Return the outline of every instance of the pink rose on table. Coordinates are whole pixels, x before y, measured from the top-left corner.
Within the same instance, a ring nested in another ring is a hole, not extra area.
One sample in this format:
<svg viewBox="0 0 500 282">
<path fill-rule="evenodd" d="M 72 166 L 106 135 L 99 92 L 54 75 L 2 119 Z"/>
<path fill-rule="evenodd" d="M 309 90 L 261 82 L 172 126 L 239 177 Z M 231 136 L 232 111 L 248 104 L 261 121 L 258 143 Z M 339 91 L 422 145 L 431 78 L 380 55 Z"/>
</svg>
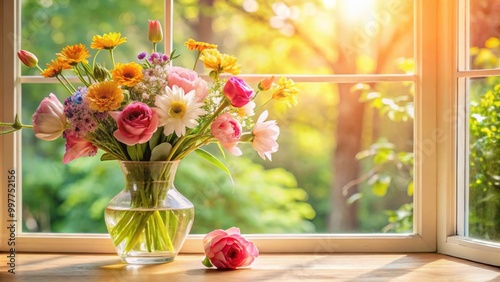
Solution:
<svg viewBox="0 0 500 282">
<path fill-rule="evenodd" d="M 259 252 L 255 245 L 241 236 L 239 228 L 233 227 L 225 231 L 220 229 L 219 230 L 215 230 L 209 233 L 204 237 L 203 242 L 205 254 L 205 258 L 203 262 L 204 265 L 209 267 L 213 265 L 219 269 L 234 269 L 241 267 L 249 266 L 258 256 Z"/>
<path fill-rule="evenodd" d="M 94 156 L 97 152 L 98 148 L 92 144 L 92 143 L 85 139 L 76 137 L 75 133 L 66 131 L 63 136 L 66 140 L 66 151 L 63 157 L 63 164 L 67 164 L 71 161 L 80 157 L 90 156 Z"/>
<path fill-rule="evenodd" d="M 276 153 L 279 147 L 276 141 L 278 137 L 280 132 L 279 128 L 274 120 L 268 121 L 264 121 L 268 116 L 268 112 L 264 111 L 259 117 L 255 126 L 252 131 L 253 137 L 252 146 L 265 161 L 266 156 L 271 161 L 271 153 Z"/>
<path fill-rule="evenodd" d="M 234 76 L 230 77 L 224 87 L 223 91 L 225 95 L 230 101 L 232 106 L 239 108 L 244 106 L 250 102 L 254 96 L 254 92 L 252 88 L 246 84 L 246 82 L 239 78 Z"/>
<path fill-rule="evenodd" d="M 158 125 L 158 117 L 157 113 L 144 103 L 140 102 L 133 102 L 128 105 L 120 112 L 109 112 L 110 114 L 116 121 L 118 128 L 113 135 L 119 141 L 127 145 L 132 146 L 132 145 L 146 143 L 157 129 Z"/>
<path fill-rule="evenodd" d="M 197 102 L 201 102 L 206 96 L 208 92 L 207 82 L 198 76 L 198 75 L 195 71 L 185 68 L 176 66 L 172 66 L 168 68 L 167 78 L 168 76 L 168 86 L 172 89 L 174 84 L 182 88 L 186 94 L 193 90 L 195 91 L 195 98 Z"/>
<path fill-rule="evenodd" d="M 239 122 L 235 119 L 228 113 L 224 113 L 215 119 L 211 126 L 211 132 L 214 137 L 216 137 L 222 146 L 231 153 L 236 156 L 242 155 L 242 152 L 237 146 L 239 140 L 242 132 L 242 128 Z"/>
<path fill-rule="evenodd" d="M 49 96 L 43 99 L 36 111 L 33 115 L 32 118 L 33 129 L 36 137 L 43 140 L 47 141 L 51 141 L 57 139 L 64 131 L 66 129 L 67 121 L 66 117 L 64 113 L 64 107 L 54 94 L 51 93 Z"/>
</svg>

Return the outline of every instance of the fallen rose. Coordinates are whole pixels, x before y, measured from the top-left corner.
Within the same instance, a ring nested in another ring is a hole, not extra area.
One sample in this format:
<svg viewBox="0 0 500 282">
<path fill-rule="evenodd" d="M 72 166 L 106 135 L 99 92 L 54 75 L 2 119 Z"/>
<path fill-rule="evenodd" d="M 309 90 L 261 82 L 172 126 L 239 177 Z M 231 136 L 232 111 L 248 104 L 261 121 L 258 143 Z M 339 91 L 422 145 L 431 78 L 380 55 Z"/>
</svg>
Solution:
<svg viewBox="0 0 500 282">
<path fill-rule="evenodd" d="M 241 267 L 249 266 L 260 253 L 253 243 L 245 239 L 240 233 L 240 228 L 232 227 L 225 231 L 220 229 L 212 231 L 205 236 L 203 240 L 205 255 L 205 259 L 203 260 L 203 264 L 208 267 L 214 266 L 219 269 L 234 269 Z"/>
</svg>

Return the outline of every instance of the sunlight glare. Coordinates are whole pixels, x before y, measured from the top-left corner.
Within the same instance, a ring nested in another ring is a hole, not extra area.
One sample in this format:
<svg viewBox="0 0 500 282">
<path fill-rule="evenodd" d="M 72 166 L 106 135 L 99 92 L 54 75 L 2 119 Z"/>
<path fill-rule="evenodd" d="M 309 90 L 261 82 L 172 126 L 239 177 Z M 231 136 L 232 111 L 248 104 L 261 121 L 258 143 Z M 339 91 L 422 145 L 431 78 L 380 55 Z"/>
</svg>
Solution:
<svg viewBox="0 0 500 282">
<path fill-rule="evenodd" d="M 335 8 L 337 4 L 337 0 L 323 0 L 323 4 L 325 8 L 329 9 L 333 9 Z"/>
<path fill-rule="evenodd" d="M 259 7 L 258 3 L 254 0 L 245 0 L 243 3 L 243 8 L 246 12 L 251 13 L 255 12 L 257 11 Z"/>
<path fill-rule="evenodd" d="M 368 13 L 373 10 L 374 6 L 374 0 L 350 0 L 348 1 L 339 1 L 342 16 L 343 15 L 344 20 L 352 22 L 356 22 L 360 20 L 365 18 Z"/>
</svg>

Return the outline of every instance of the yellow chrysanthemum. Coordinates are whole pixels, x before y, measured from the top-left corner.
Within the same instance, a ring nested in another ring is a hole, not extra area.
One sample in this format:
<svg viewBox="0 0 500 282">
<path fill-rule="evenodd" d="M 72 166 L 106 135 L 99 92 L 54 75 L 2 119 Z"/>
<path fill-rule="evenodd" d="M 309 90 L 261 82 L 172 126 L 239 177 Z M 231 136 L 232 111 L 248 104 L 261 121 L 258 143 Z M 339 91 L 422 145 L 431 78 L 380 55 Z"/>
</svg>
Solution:
<svg viewBox="0 0 500 282">
<path fill-rule="evenodd" d="M 54 61 L 52 59 L 51 64 L 46 64 L 47 68 L 41 73 L 42 76 L 47 78 L 51 77 L 55 77 L 61 73 L 64 69 L 70 69 L 72 68 L 66 61 L 59 57 Z"/>
<path fill-rule="evenodd" d="M 68 46 L 64 47 L 61 52 L 57 54 L 61 59 L 65 61 L 72 66 L 77 64 L 81 62 L 85 62 L 85 63 L 89 62 L 85 59 L 91 56 L 90 55 L 85 45 L 81 44 L 75 44 L 77 45 Z"/>
<path fill-rule="evenodd" d="M 93 36 L 91 46 L 89 46 L 93 49 L 108 49 L 106 50 L 112 49 L 121 44 L 126 42 L 126 37 L 121 38 L 121 33 L 115 33 L 111 32 L 107 34 L 105 34 L 102 36 L 97 35 Z"/>
<path fill-rule="evenodd" d="M 143 79 L 142 66 L 134 62 L 130 62 L 132 63 L 122 64 L 120 63 L 116 64 L 114 68 L 111 72 L 114 81 L 121 85 L 132 87 L 139 83 Z"/>
<path fill-rule="evenodd" d="M 284 77 L 280 77 L 277 84 L 276 88 L 274 90 L 272 97 L 274 99 L 283 102 L 288 106 L 290 107 L 298 104 L 298 96 L 299 90 L 295 85 L 294 81 L 293 80 L 289 80 Z"/>
<path fill-rule="evenodd" d="M 97 83 L 90 86 L 87 93 L 86 98 L 88 102 L 91 109 L 102 112 L 115 110 L 119 108 L 124 98 L 122 91 L 119 87 L 117 83 L 113 81 L 105 81 L 103 82 Z"/>
<path fill-rule="evenodd" d="M 185 42 L 187 49 L 192 51 L 195 50 L 200 51 L 200 52 L 207 49 L 216 49 L 218 46 L 214 44 L 207 43 L 193 40 L 194 39 L 189 39 L 189 40 Z"/>
<path fill-rule="evenodd" d="M 220 74 L 221 73 L 229 73 L 235 75 L 240 73 L 241 66 L 237 63 L 237 59 L 233 56 L 225 54 L 221 54 L 217 49 L 207 49 L 202 52 L 202 54 L 199 59 L 204 63 L 205 67 L 211 69 L 215 72 Z"/>
</svg>

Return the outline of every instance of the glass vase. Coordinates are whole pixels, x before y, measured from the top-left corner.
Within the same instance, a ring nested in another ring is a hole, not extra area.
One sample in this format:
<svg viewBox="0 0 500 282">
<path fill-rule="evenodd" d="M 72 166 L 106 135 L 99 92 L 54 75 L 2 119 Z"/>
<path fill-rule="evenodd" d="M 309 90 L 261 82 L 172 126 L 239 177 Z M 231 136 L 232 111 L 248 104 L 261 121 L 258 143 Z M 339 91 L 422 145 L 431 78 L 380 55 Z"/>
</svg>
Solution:
<svg viewBox="0 0 500 282">
<path fill-rule="evenodd" d="M 119 161 L 125 177 L 125 187 L 121 192 L 111 199 L 105 210 L 105 222 L 117 253 L 124 262 L 132 264 L 153 264 L 173 261 L 181 248 L 191 228 L 194 218 L 194 205 L 180 193 L 174 186 L 174 180 L 179 161 Z"/>
</svg>

